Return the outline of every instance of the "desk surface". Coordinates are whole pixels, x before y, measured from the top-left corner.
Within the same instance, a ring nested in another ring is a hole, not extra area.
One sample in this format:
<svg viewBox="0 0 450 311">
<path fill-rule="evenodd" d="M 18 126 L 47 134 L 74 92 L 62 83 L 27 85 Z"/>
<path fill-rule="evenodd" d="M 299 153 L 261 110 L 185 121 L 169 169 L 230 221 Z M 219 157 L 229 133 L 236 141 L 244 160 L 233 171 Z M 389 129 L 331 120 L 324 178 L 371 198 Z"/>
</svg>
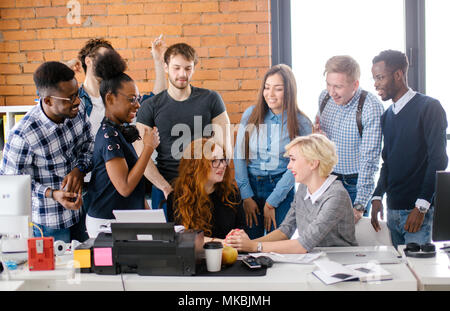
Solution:
<svg viewBox="0 0 450 311">
<path fill-rule="evenodd" d="M 445 244 L 439 241 L 438 243 L 434 243 L 436 246 L 436 257 L 430 258 L 417 258 L 405 256 L 404 251 L 405 245 L 399 245 L 398 248 L 399 253 L 406 259 L 408 265 L 418 280 L 418 288 L 421 290 L 450 290 L 450 260 L 448 255 L 442 250 L 439 249 Z M 447 241 L 446 244 L 450 244 Z"/>
<path fill-rule="evenodd" d="M 0 291 L 15 291 L 20 290 L 23 285 L 24 285 L 24 281 L 0 281 Z"/>
<path fill-rule="evenodd" d="M 325 285 L 311 273 L 318 268 L 313 264 L 298 264 L 276 263 L 267 270 L 267 275 L 260 277 L 203 277 L 197 276 L 189 277 L 183 276 L 179 277 L 145 276 L 140 276 L 136 274 L 128 274 L 108 276 L 92 274 L 77 273 L 70 265 L 71 255 L 66 255 L 59 258 L 56 264 L 56 271 L 29 271 L 25 269 L 14 271 L 10 274 L 12 280 L 22 280 L 26 283 L 19 289 L 28 290 L 112 290 L 120 291 L 125 290 L 186 291 L 261 291 L 286 291 L 319 290 L 323 291 L 346 290 L 356 291 L 360 290 L 369 291 L 392 291 L 396 290 L 409 291 L 417 290 L 417 281 L 405 263 L 382 265 L 385 269 L 392 273 L 393 280 L 364 283 L 359 281 L 345 282 L 333 285 Z M 380 247 L 348 247 L 344 248 L 325 248 L 319 249 L 325 252 L 328 250 L 355 251 L 380 249 Z M 390 246 L 382 246 L 381 248 L 393 248 Z"/>
</svg>

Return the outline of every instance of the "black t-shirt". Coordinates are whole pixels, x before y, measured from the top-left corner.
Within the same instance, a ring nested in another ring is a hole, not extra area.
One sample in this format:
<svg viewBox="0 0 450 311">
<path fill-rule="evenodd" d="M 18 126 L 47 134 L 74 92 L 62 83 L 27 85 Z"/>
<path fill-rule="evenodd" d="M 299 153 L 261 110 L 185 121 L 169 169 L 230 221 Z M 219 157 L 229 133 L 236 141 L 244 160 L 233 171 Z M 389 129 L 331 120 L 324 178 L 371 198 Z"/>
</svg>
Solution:
<svg viewBox="0 0 450 311">
<path fill-rule="evenodd" d="M 160 144 L 156 149 L 158 153 L 156 160 L 158 169 L 162 176 L 169 182 L 178 176 L 178 167 L 184 148 L 193 140 L 206 136 L 211 136 L 212 132 L 212 127 L 204 128 L 210 125 L 213 119 L 225 111 L 225 106 L 221 97 L 217 92 L 210 90 L 191 86 L 191 94 L 189 98 L 183 101 L 177 101 L 170 97 L 166 90 L 142 102 L 137 114 L 137 122 L 141 123 L 150 127 L 157 126 L 160 137 Z"/>
<path fill-rule="evenodd" d="M 212 233 L 211 237 L 224 239 L 229 232 L 233 229 L 245 229 L 246 223 L 241 197 L 238 193 L 230 199 L 231 202 L 239 202 L 239 204 L 233 208 L 223 203 L 215 191 L 209 195 L 209 197 L 212 203 L 212 218 L 211 222 L 212 226 Z M 173 202 L 173 192 L 168 196 L 167 203 L 167 216 L 169 222 L 175 222 L 177 225 L 182 223 L 174 217 Z"/>
<path fill-rule="evenodd" d="M 95 218 L 108 219 L 114 219 L 113 210 L 134 209 L 145 209 L 145 187 L 144 178 L 142 178 L 134 190 L 128 197 L 124 197 L 118 193 L 111 181 L 106 170 L 106 162 L 116 157 L 125 158 L 130 171 L 139 159 L 132 145 L 126 141 L 118 127 L 111 124 L 111 122 L 107 122 L 105 117 L 102 122 L 96 136 L 93 155 L 93 167 L 92 174 L 87 193 L 85 203 L 87 207 L 88 215 Z"/>
</svg>

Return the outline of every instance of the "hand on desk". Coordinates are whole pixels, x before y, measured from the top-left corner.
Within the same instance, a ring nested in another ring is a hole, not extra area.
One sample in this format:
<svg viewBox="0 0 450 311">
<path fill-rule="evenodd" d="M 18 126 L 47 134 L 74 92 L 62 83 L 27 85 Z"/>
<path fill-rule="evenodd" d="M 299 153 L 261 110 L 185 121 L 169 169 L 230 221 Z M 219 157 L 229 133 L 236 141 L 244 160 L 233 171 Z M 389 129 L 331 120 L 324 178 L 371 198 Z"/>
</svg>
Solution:
<svg viewBox="0 0 450 311">
<path fill-rule="evenodd" d="M 244 230 L 238 229 L 234 229 L 230 231 L 230 232 L 226 237 L 224 243 L 227 245 L 237 249 L 239 251 L 255 252 L 256 248 L 257 242 L 253 242 L 248 236 Z"/>
</svg>

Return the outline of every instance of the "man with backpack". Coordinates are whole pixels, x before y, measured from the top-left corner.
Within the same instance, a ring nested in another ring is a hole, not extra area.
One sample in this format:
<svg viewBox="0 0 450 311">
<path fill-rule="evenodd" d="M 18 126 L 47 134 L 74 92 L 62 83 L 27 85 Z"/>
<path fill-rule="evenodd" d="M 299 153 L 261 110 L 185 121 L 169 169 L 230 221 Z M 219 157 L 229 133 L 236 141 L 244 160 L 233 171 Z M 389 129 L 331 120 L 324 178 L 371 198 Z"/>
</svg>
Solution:
<svg viewBox="0 0 450 311">
<path fill-rule="evenodd" d="M 333 172 L 348 191 L 354 207 L 355 223 L 363 216 L 369 215 L 370 201 L 375 185 L 374 178 L 377 171 L 381 150 L 382 136 L 380 122 L 380 118 L 384 110 L 383 106 L 376 96 L 360 88 L 359 84 L 360 70 L 358 63 L 350 56 L 334 56 L 328 60 L 325 66 L 325 72 L 327 88 L 319 96 L 319 111 L 316 118 L 315 131 L 324 134 L 335 143 L 338 156 L 338 162 Z"/>
</svg>

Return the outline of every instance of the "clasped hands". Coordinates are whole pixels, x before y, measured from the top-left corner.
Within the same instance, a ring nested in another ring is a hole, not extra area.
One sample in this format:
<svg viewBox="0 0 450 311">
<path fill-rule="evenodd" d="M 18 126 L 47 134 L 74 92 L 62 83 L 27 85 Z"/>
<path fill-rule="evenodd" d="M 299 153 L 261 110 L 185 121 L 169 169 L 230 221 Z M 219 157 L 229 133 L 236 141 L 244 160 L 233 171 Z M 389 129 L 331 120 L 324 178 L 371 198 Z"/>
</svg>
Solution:
<svg viewBox="0 0 450 311">
<path fill-rule="evenodd" d="M 53 191 L 53 199 L 60 203 L 64 208 L 71 210 L 79 210 L 82 205 L 82 190 L 84 178 L 84 174 L 77 167 L 64 177 L 60 189 Z"/>
<path fill-rule="evenodd" d="M 252 252 L 256 251 L 257 243 L 257 242 L 250 240 L 250 239 L 245 231 L 241 229 L 234 229 L 229 232 L 225 238 L 224 243 L 225 244 L 234 248 L 240 251 Z"/>
</svg>

